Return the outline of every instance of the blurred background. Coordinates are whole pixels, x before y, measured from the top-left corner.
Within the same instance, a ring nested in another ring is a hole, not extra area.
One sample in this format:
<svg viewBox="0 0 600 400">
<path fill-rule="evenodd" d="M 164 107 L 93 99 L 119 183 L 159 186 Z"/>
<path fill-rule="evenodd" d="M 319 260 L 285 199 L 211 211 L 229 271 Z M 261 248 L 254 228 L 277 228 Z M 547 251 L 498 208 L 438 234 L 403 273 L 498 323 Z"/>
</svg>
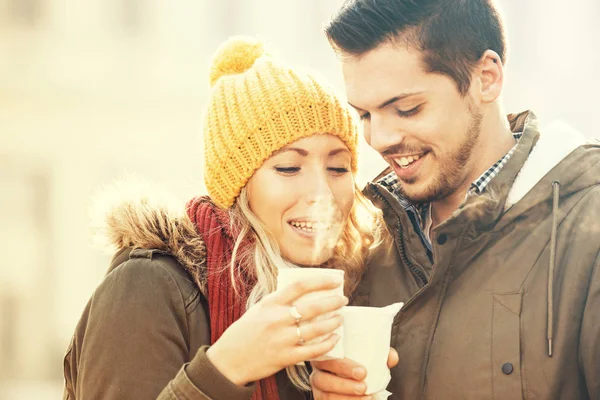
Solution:
<svg viewBox="0 0 600 400">
<path fill-rule="evenodd" d="M 0 0 L 0 260 L 0 399 L 60 399 L 62 394 L 62 358 L 84 305 L 104 275 L 110 256 L 90 245 L 88 213 L 90 195 L 101 185 L 129 171 L 156 181 L 184 200 L 203 191 L 199 145 L 202 112 L 208 96 L 208 70 L 211 53 L 231 34 L 261 35 L 289 63 L 318 70 L 343 92 L 340 68 L 322 33 L 322 23 L 339 7 L 339 0 Z M 596 0 L 500 0 L 509 39 L 509 52 L 504 100 L 508 111 L 533 108 L 543 120 L 564 119 L 587 136 L 599 136 L 597 125 L 600 54 L 600 2 Z M 383 162 L 363 144 L 360 181 L 364 183 L 380 171 Z"/>
</svg>

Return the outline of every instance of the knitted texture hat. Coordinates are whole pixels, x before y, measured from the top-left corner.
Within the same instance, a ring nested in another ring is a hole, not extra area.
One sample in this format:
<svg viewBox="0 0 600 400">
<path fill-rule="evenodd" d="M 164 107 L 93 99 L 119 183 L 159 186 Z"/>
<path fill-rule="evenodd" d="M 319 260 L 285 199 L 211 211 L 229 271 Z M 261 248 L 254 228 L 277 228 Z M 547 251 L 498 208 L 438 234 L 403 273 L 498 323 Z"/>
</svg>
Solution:
<svg viewBox="0 0 600 400">
<path fill-rule="evenodd" d="M 346 144 L 352 155 L 352 171 L 357 172 L 357 126 L 348 107 L 344 105 L 329 86 L 321 82 L 312 74 L 296 70 L 267 54 L 262 43 L 255 39 L 247 37 L 233 37 L 220 46 L 214 57 L 210 75 L 212 90 L 204 126 L 204 174 L 207 190 L 214 203 L 224 209 L 231 207 L 242 189 L 258 168 L 276 151 L 300 139 L 317 134 L 331 134 L 337 136 Z"/>
</svg>

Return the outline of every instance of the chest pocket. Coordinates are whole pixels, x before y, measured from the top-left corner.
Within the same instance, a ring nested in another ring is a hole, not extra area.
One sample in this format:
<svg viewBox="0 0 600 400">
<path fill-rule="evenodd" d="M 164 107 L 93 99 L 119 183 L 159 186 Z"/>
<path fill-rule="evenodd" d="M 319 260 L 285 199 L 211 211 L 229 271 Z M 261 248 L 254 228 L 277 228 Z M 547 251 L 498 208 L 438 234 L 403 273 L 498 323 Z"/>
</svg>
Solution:
<svg viewBox="0 0 600 400">
<path fill-rule="evenodd" d="M 493 294 L 492 343 L 492 391 L 494 400 L 523 399 L 520 342 L 521 319 L 520 315 L 521 311 L 522 293 L 512 293 L 508 294 Z"/>
</svg>

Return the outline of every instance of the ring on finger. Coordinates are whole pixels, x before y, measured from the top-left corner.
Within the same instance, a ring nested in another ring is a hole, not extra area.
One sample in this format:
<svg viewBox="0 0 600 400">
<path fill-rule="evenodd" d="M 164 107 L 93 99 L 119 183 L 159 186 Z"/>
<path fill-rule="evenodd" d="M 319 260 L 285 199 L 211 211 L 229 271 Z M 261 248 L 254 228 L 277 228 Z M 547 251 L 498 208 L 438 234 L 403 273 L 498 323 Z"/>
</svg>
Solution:
<svg viewBox="0 0 600 400">
<path fill-rule="evenodd" d="M 301 346 L 304 345 L 305 342 L 301 334 L 300 326 L 298 326 L 296 327 L 296 331 L 298 338 L 298 340 L 297 345 Z"/>
<path fill-rule="evenodd" d="M 299 325 L 303 316 L 299 312 L 296 306 L 292 306 L 289 308 L 289 312 L 290 314 L 295 320 L 296 325 Z"/>
</svg>

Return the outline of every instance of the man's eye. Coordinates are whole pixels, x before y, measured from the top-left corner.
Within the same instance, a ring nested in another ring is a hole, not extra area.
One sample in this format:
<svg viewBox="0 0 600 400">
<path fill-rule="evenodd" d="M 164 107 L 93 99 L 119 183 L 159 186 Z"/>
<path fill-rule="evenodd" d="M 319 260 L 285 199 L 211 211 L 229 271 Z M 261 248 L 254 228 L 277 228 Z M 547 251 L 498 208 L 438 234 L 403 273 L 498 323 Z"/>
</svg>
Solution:
<svg viewBox="0 0 600 400">
<path fill-rule="evenodd" d="M 421 105 L 417 105 L 417 106 L 409 110 L 404 111 L 399 109 L 396 109 L 396 113 L 401 117 L 410 117 L 416 114 L 420 111 L 421 107 Z"/>
<path fill-rule="evenodd" d="M 300 168 L 298 167 L 275 167 L 275 169 L 278 173 L 287 174 L 292 174 L 296 173 L 300 171 Z"/>
</svg>

